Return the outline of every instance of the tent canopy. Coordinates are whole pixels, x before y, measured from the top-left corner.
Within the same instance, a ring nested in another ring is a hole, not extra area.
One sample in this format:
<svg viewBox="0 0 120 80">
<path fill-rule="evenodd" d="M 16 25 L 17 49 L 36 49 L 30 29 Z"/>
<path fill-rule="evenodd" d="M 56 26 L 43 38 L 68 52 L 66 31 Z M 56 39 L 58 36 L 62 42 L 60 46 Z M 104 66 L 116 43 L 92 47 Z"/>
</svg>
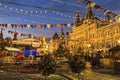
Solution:
<svg viewBox="0 0 120 80">
<path fill-rule="evenodd" d="M 6 50 L 11 51 L 21 51 L 19 49 L 11 47 L 5 47 Z"/>
</svg>

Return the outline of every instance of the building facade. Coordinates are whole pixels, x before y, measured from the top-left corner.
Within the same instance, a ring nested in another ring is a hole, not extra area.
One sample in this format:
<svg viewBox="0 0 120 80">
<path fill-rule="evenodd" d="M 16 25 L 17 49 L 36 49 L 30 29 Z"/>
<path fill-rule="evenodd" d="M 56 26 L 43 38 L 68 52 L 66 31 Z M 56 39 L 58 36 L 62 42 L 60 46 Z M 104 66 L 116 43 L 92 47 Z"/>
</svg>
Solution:
<svg viewBox="0 0 120 80">
<path fill-rule="evenodd" d="M 85 18 L 80 19 L 80 16 L 78 11 L 76 14 L 76 20 L 73 28 L 72 29 L 72 33 L 70 35 L 70 39 L 69 44 L 70 50 L 73 50 L 79 48 L 77 47 L 81 47 L 85 53 L 86 52 L 93 53 L 93 52 L 98 50 L 102 50 L 106 52 L 108 49 L 113 47 L 119 44 L 120 37 L 119 33 L 120 35 L 120 22 L 118 22 L 116 21 L 111 23 L 110 20 L 111 19 L 106 18 L 105 21 L 103 21 L 97 18 L 93 12 L 92 8 L 88 5 L 87 11 L 84 17 Z"/>
<path fill-rule="evenodd" d="M 61 43 L 62 47 L 63 45 L 65 49 L 66 48 L 67 40 L 63 29 L 62 27 L 60 37 L 59 34 L 56 32 L 55 32 L 49 43 L 49 51 L 52 53 L 54 53 L 58 48 Z"/>
<path fill-rule="evenodd" d="M 1 28 L 0 39 L 0 50 L 4 50 L 5 45 L 4 47 L 4 45 L 5 41 L 3 37 L 3 32 L 1 32 L 5 29 Z"/>
</svg>

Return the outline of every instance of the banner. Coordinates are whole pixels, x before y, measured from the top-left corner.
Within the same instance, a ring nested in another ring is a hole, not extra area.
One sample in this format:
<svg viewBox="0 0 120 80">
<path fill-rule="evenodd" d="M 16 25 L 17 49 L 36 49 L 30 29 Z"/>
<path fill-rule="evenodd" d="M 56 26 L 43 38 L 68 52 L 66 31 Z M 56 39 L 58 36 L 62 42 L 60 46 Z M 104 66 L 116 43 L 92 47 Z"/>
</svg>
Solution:
<svg viewBox="0 0 120 80">
<path fill-rule="evenodd" d="M 0 24 L 0 27 L 11 28 L 26 28 L 30 29 L 30 28 L 34 29 L 35 28 L 40 28 L 38 29 L 43 28 L 50 28 L 59 27 L 57 28 L 64 27 L 68 27 L 69 28 L 73 26 L 75 24 L 71 23 L 66 23 L 68 24 L 35 24 L 37 25 L 29 24 Z"/>
</svg>

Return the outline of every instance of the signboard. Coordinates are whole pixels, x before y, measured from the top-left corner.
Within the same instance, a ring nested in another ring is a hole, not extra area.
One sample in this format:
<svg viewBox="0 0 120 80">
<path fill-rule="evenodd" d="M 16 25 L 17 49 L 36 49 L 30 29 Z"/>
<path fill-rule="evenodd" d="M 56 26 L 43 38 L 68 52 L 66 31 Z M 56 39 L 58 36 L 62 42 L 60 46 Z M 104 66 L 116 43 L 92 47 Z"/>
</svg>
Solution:
<svg viewBox="0 0 120 80">
<path fill-rule="evenodd" d="M 39 48 L 40 46 L 40 45 L 39 41 L 33 41 L 32 43 L 32 47 L 35 48 Z"/>
</svg>

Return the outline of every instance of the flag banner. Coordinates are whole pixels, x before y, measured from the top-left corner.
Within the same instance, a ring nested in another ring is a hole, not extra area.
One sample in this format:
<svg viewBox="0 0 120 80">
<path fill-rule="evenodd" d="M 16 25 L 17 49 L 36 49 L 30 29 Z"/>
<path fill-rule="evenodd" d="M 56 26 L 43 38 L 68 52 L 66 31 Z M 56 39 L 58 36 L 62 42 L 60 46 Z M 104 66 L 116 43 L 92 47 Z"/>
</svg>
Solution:
<svg viewBox="0 0 120 80">
<path fill-rule="evenodd" d="M 102 6 L 97 5 L 96 5 L 93 7 L 97 10 L 103 9 L 100 7 Z"/>
<path fill-rule="evenodd" d="M 104 8 L 103 8 L 95 3 L 95 2 L 88 0 L 84 0 L 83 3 L 84 3 L 90 7 L 95 8 L 97 10 L 103 10 L 104 14 L 108 14 L 112 16 L 114 19 L 117 15 L 118 17 L 118 15 L 111 11 Z"/>
<path fill-rule="evenodd" d="M 90 1 L 87 1 L 86 4 L 87 5 L 93 2 Z"/>
<path fill-rule="evenodd" d="M 109 10 L 105 9 L 104 10 L 104 14 L 108 14 L 106 13 L 111 12 Z"/>
<path fill-rule="evenodd" d="M 11 28 L 26 28 L 30 29 L 31 27 L 31 29 L 38 28 L 50 28 L 59 27 L 57 28 L 64 27 L 68 27 L 68 28 L 73 26 L 73 23 L 68 23 L 64 24 L 35 24 L 37 25 L 29 24 L 0 24 L 0 27 Z"/>
<path fill-rule="evenodd" d="M 90 5 L 92 7 L 93 7 L 97 4 L 95 2 L 91 2 Z"/>
</svg>

